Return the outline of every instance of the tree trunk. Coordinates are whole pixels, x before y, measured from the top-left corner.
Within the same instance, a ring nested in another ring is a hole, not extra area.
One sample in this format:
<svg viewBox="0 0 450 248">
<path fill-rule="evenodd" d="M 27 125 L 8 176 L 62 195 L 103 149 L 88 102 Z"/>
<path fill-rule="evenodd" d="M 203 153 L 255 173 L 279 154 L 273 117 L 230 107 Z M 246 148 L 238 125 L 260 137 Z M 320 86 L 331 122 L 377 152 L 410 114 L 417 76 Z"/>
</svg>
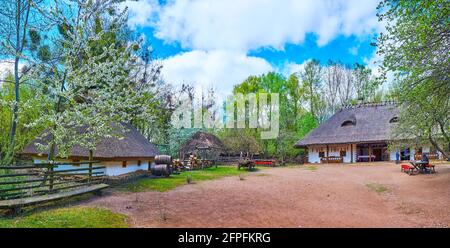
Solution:
<svg viewBox="0 0 450 248">
<path fill-rule="evenodd" d="M 20 87 L 19 80 L 20 82 L 19 73 L 19 62 L 20 56 L 19 58 L 20 48 L 20 36 L 21 6 L 21 2 L 17 0 L 16 19 L 16 42 L 15 51 L 14 74 L 14 79 L 15 101 L 13 106 L 12 117 L 12 122 L 10 131 L 10 135 L 9 146 L 10 144 L 9 153 L 12 159 L 14 155 L 14 148 L 15 144 L 14 144 L 17 127 L 18 117 L 18 105 L 20 101 Z"/>
<path fill-rule="evenodd" d="M 450 159 L 449 153 L 447 152 L 438 145 L 436 141 L 432 138 L 431 134 L 429 134 L 429 140 L 434 147 L 440 152 L 441 152 L 441 153 L 447 160 Z M 450 143 L 449 145 L 449 150 L 450 148 Z"/>
<path fill-rule="evenodd" d="M 310 82 L 310 110 L 311 114 L 313 117 L 314 119 L 315 117 L 313 102 L 313 99 L 314 95 L 312 82 Z"/>
</svg>

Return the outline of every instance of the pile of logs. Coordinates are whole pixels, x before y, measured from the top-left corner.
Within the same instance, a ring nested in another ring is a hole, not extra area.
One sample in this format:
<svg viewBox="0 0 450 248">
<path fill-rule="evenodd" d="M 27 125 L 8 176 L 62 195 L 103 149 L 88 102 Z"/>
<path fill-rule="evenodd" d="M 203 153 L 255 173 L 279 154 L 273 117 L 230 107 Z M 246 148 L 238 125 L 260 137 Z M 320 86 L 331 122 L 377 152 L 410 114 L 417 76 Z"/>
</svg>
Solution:
<svg viewBox="0 0 450 248">
<path fill-rule="evenodd" d="M 184 170 L 185 168 L 183 162 L 179 159 L 174 159 L 172 162 L 172 167 L 173 171 L 180 172 Z"/>
<path fill-rule="evenodd" d="M 194 155 L 190 155 L 188 161 L 187 165 L 188 169 L 193 170 L 200 168 L 201 168 L 201 160 L 199 159 Z"/>
</svg>

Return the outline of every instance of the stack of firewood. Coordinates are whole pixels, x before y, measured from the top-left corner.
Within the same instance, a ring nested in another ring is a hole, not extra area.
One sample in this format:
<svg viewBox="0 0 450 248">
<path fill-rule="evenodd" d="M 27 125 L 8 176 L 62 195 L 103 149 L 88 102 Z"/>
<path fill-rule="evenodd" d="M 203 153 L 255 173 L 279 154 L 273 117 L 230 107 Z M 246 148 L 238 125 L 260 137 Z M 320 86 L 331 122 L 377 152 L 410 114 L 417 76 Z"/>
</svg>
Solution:
<svg viewBox="0 0 450 248">
<path fill-rule="evenodd" d="M 188 166 L 191 170 L 200 168 L 201 166 L 201 160 L 199 159 L 194 155 L 190 155 L 188 162 Z"/>
<path fill-rule="evenodd" d="M 172 167 L 174 171 L 180 172 L 184 170 L 184 166 L 183 162 L 179 159 L 174 159 L 172 162 Z"/>
</svg>

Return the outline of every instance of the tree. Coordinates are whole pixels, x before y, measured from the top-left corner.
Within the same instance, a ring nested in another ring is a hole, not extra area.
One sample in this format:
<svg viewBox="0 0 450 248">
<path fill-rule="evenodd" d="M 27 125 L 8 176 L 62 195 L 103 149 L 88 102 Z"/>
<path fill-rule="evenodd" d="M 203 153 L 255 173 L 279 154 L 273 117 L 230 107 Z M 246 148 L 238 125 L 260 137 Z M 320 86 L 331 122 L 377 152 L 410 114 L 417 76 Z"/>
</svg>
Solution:
<svg viewBox="0 0 450 248">
<path fill-rule="evenodd" d="M 448 17 L 450 13 L 450 2 L 446 0 L 427 1 L 411 0 L 385 0 L 379 4 L 379 19 L 386 23 L 386 33 L 381 34 L 378 40 L 378 53 L 384 58 L 382 66 L 383 72 L 381 79 L 385 79 L 388 72 L 392 72 L 397 82 L 399 90 L 399 98 L 401 106 L 401 116 L 398 124 L 397 133 L 409 129 L 416 139 L 429 142 L 449 159 L 450 141 L 450 110 L 449 106 L 450 96 L 450 56 L 448 52 L 450 48 L 450 21 Z"/>
<path fill-rule="evenodd" d="M 358 100 L 365 101 L 369 101 L 374 94 L 378 86 L 377 81 L 375 80 L 371 77 L 372 73 L 372 71 L 368 68 L 363 65 L 356 63 L 353 70 L 353 76 L 355 80 L 354 83 L 355 84 L 356 98 Z"/>
<path fill-rule="evenodd" d="M 154 94 L 155 78 L 147 77 L 145 73 L 141 73 L 142 62 L 136 54 L 141 46 L 141 41 L 128 40 L 125 35 L 127 12 L 119 8 L 115 1 L 89 1 L 83 2 L 79 1 L 69 6 L 64 5 L 52 7 L 52 15 L 58 22 L 58 29 L 60 34 L 54 42 L 54 48 L 49 60 L 43 61 L 33 72 L 41 85 L 47 92 L 54 105 L 52 109 L 40 117 L 34 124 L 48 123 L 48 127 L 43 135 L 48 138 L 46 143 L 38 144 L 39 149 L 49 152 L 49 160 L 53 160 L 57 146 L 58 156 L 65 157 L 69 155 L 72 147 L 77 145 L 94 151 L 97 144 L 103 137 L 120 137 L 125 130 L 123 123 L 142 120 L 152 121 L 152 113 L 149 102 Z M 68 17 L 68 12 L 75 14 Z M 142 80 L 137 79 L 142 76 Z"/>
<path fill-rule="evenodd" d="M 43 1 L 39 0 L 4 0 L 0 6 L 0 55 L 3 55 L 7 61 L 11 60 L 14 65 L 13 74 L 13 80 L 7 80 L 5 82 L 14 84 L 14 99 L 11 100 L 12 118 L 9 134 L 9 142 L 8 157 L 11 158 L 14 156 L 15 144 L 15 140 L 19 118 L 19 105 L 21 100 L 20 93 L 20 86 L 21 82 L 26 81 L 23 77 L 27 73 L 27 68 L 21 72 L 19 67 L 23 63 L 28 63 L 30 68 L 33 58 L 29 55 L 33 52 L 44 54 L 46 48 L 35 46 L 38 38 L 36 30 L 45 30 L 46 23 L 44 18 L 40 13 L 39 7 Z"/>
<path fill-rule="evenodd" d="M 318 89 L 321 85 L 322 79 L 322 68 L 319 61 L 314 59 L 307 62 L 304 68 L 300 73 L 302 79 L 304 84 L 308 89 L 308 94 L 310 109 L 311 114 L 315 117 L 317 117 L 316 114 L 316 110 L 317 108 L 316 103 L 317 99 Z"/>
<path fill-rule="evenodd" d="M 19 105 L 20 114 L 18 119 L 17 132 L 15 139 L 15 153 L 20 151 L 39 134 L 45 129 L 45 123 L 42 125 L 30 126 L 28 125 L 36 120 L 51 107 L 47 98 L 37 89 L 32 85 L 26 84 L 22 84 L 20 88 L 21 101 Z M 14 84 L 4 83 L 6 84 L 0 84 L 0 164 L 11 165 L 11 159 L 9 151 L 9 134 L 12 118 L 12 112 L 11 103 L 13 102 L 15 95 L 14 88 L 15 88 Z M 5 77 L 6 81 L 15 79 L 12 73 Z"/>
</svg>

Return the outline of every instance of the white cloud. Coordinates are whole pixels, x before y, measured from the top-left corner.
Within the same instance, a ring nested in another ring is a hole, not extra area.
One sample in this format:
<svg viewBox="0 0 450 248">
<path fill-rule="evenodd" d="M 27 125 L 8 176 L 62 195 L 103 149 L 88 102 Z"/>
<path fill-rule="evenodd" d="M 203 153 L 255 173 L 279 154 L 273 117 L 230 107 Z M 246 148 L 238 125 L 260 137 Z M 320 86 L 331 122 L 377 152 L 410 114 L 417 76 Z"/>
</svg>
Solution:
<svg viewBox="0 0 450 248">
<path fill-rule="evenodd" d="M 308 33 L 314 33 L 319 37 L 317 42 L 320 47 L 326 44 L 340 34 L 345 35 L 365 36 L 381 29 L 376 16 L 376 7 L 379 0 L 365 0 L 363 4 L 358 0 L 338 0 L 334 1 L 326 0 L 282 0 L 278 1 L 268 0 L 229 0 L 225 1 L 207 0 L 172 0 L 162 6 L 157 4 L 155 0 L 142 0 L 129 6 L 132 14 L 131 22 L 135 25 L 151 25 L 155 27 L 155 36 L 167 42 L 179 42 L 184 48 L 191 49 L 205 50 L 228 49 L 242 51 L 247 51 L 263 47 L 271 47 L 281 50 L 286 43 L 300 44 Z"/>
<path fill-rule="evenodd" d="M 137 26 L 145 26 L 150 25 L 153 19 L 156 18 L 156 14 L 160 11 L 160 7 L 157 0 L 148 0 L 132 1 L 128 0 L 121 4 L 128 7 L 129 11 L 128 25 L 133 28 Z"/>
<path fill-rule="evenodd" d="M 380 31 L 382 27 L 376 16 L 376 8 L 379 0 L 274 0 L 229 0 L 225 1 L 209 0 L 169 0 L 164 4 L 159 4 L 157 0 L 141 0 L 137 2 L 126 1 L 126 5 L 130 8 L 129 26 L 133 27 L 140 26 L 151 26 L 154 30 L 154 36 L 168 43 L 175 42 L 190 51 L 167 58 L 163 60 L 163 75 L 168 82 L 178 84 L 185 82 L 197 85 L 200 88 L 207 88 L 212 85 L 217 87 L 220 92 L 229 93 L 234 85 L 241 82 L 250 75 L 256 75 L 270 71 L 277 70 L 286 75 L 299 71 L 304 64 L 298 64 L 286 62 L 283 68 L 274 68 L 269 62 L 264 59 L 247 55 L 249 51 L 264 47 L 283 50 L 287 43 L 302 44 L 307 34 L 312 33 L 317 36 L 317 46 L 323 46 L 340 35 L 349 36 L 353 35 L 364 40 L 368 36 Z M 349 48 L 349 52 L 358 53 L 357 48 Z"/>
<path fill-rule="evenodd" d="M 300 73 L 304 68 L 307 62 L 311 61 L 310 60 L 306 60 L 300 64 L 293 62 L 289 61 L 285 63 L 284 64 L 279 70 L 284 76 L 289 77 L 291 74 L 296 73 Z"/>
<path fill-rule="evenodd" d="M 265 60 L 261 58 L 248 56 L 242 53 L 225 51 L 224 50 L 204 51 L 195 50 L 183 53 L 164 59 L 162 62 L 163 66 L 162 75 L 167 82 L 177 85 L 184 83 L 188 83 L 197 87 L 197 90 L 206 90 L 212 86 L 216 88 L 220 94 L 226 94 L 230 93 L 234 85 L 239 84 L 249 76 L 262 74 L 273 70 L 272 66 Z"/>
<path fill-rule="evenodd" d="M 14 71 L 14 61 L 8 60 L 0 60 L 0 85 L 4 82 L 2 81 L 6 79 L 5 78 L 9 73 L 13 73 Z M 23 69 L 24 63 L 19 63 L 19 70 Z"/>
</svg>

